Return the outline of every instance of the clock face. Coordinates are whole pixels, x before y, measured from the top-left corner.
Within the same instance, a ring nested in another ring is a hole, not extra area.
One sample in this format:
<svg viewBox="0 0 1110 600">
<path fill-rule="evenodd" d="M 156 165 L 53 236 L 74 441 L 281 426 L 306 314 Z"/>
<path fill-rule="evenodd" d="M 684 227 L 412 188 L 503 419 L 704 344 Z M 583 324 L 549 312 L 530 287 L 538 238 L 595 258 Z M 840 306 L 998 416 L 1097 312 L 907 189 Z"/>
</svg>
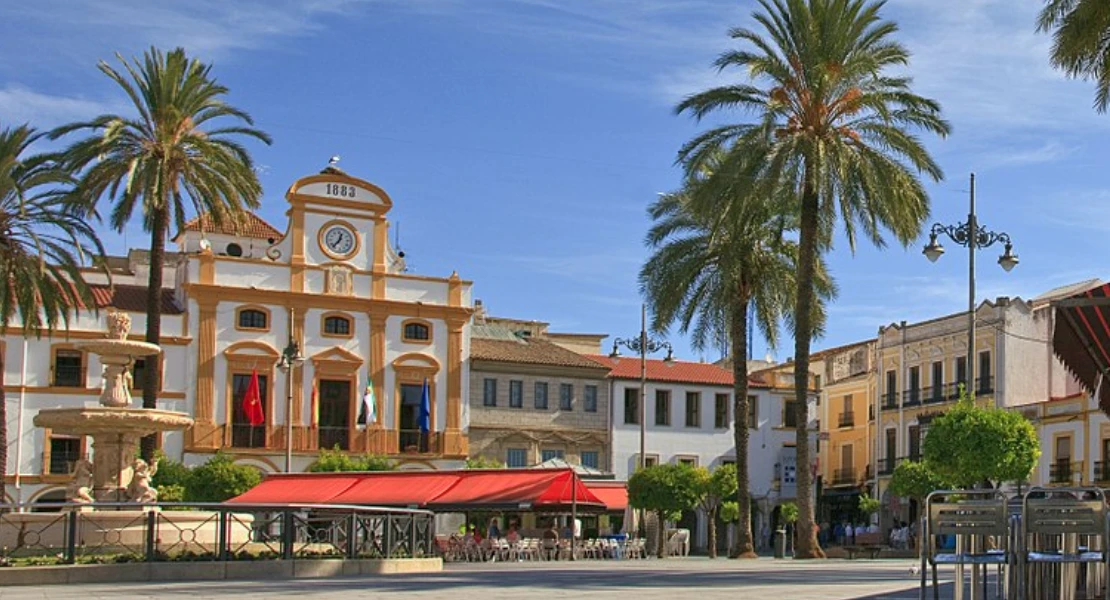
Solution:
<svg viewBox="0 0 1110 600">
<path fill-rule="evenodd" d="M 324 243 L 327 250 L 336 255 L 343 256 L 351 254 L 355 247 L 355 240 L 354 233 L 346 227 L 338 225 L 334 225 L 327 230 L 324 235 Z"/>
</svg>

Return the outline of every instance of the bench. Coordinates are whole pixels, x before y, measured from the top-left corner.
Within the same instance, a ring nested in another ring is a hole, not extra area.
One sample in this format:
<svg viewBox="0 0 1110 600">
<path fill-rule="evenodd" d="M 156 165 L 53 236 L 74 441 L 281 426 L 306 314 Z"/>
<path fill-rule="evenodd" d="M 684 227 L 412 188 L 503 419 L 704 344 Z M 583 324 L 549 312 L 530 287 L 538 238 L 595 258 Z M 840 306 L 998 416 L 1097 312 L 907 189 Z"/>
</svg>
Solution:
<svg viewBox="0 0 1110 600">
<path fill-rule="evenodd" d="M 874 545 L 869 545 L 867 546 L 844 546 L 843 548 L 848 555 L 849 560 L 855 559 L 857 554 L 862 554 L 866 553 L 870 559 L 876 559 L 880 553 L 884 550 L 884 546 Z"/>
</svg>

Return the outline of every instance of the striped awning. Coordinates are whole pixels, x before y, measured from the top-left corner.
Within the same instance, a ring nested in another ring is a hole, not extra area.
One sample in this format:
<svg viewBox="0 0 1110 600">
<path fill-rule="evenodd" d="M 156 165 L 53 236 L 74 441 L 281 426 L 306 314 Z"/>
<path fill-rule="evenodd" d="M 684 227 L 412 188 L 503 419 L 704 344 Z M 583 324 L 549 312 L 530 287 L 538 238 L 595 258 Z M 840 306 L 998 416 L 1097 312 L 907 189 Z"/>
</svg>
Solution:
<svg viewBox="0 0 1110 600">
<path fill-rule="evenodd" d="M 1055 310 L 1055 327 L 1052 340 L 1054 353 L 1077 380 L 1093 397 L 1097 392 L 1099 404 L 1103 411 L 1110 414 L 1110 284 L 1101 284 L 1052 303 Z"/>
</svg>

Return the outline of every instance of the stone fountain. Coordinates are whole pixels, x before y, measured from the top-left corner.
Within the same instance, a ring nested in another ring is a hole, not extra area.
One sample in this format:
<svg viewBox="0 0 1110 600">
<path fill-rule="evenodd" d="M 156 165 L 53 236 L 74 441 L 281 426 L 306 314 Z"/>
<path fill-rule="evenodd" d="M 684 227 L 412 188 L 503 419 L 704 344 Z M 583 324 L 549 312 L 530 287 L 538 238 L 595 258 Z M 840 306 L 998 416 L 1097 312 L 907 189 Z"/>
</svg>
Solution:
<svg viewBox="0 0 1110 600">
<path fill-rule="evenodd" d="M 186 429 L 194 422 L 184 413 L 132 407 L 130 366 L 137 357 L 162 354 L 161 348 L 155 344 L 128 340 L 131 323 L 130 315 L 120 312 L 108 313 L 108 339 L 78 343 L 78 348 L 101 356 L 104 385 L 98 407 L 41 409 L 34 419 L 34 425 L 50 429 L 53 433 L 92 437 L 93 461 L 80 461 L 67 491 L 67 501 L 81 504 L 92 502 L 128 502 L 151 503 L 156 501 L 158 495 L 149 481 L 158 468 L 134 457 L 141 437 L 159 432 Z"/>
</svg>

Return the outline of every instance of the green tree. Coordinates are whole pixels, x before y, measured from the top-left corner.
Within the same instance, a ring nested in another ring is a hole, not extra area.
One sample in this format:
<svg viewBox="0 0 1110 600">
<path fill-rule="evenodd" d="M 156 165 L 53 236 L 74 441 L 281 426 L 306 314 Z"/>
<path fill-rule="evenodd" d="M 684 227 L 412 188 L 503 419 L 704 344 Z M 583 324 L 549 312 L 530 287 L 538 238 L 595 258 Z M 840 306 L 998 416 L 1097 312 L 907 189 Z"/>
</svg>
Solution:
<svg viewBox="0 0 1110 600">
<path fill-rule="evenodd" d="M 716 526 L 718 513 L 723 503 L 737 497 L 738 489 L 736 469 L 723 465 L 710 472 L 706 467 L 696 467 L 694 474 L 694 482 L 699 499 L 698 506 L 706 513 L 708 522 L 708 550 L 710 558 L 717 558 L 717 535 Z"/>
<path fill-rule="evenodd" d="M 781 202 L 736 194 L 720 181 L 723 175 L 711 164 L 690 176 L 681 192 L 664 195 L 648 209 L 654 223 L 645 240 L 654 252 L 640 272 L 640 284 L 654 315 L 653 328 L 663 330 L 676 321 L 682 333 L 692 332 L 692 346 L 699 350 L 719 341 L 729 345 L 733 375 L 733 429 L 736 452 L 737 500 L 740 512 L 735 556 L 756 558 L 751 533 L 748 451 L 750 433 L 747 342 L 749 314 L 753 311 L 758 329 L 772 348 L 778 341 L 778 322 L 789 314 L 796 292 L 797 245 L 783 236 L 795 221 L 784 217 Z M 822 298 L 831 297 L 835 290 L 821 267 L 818 276 Z"/>
<path fill-rule="evenodd" d="M 1038 19 L 1038 31 L 1053 31 L 1053 43 L 1050 56 L 1053 66 L 1064 71 L 1068 77 L 1095 81 L 1096 91 L 1094 104 L 1097 112 L 1105 112 L 1110 104 L 1110 4 L 1103 0 L 1048 0 Z"/>
<path fill-rule="evenodd" d="M 505 463 L 496 459 L 483 456 L 479 456 L 466 459 L 465 469 L 502 469 L 506 468 Z"/>
<path fill-rule="evenodd" d="M 32 127 L 23 126 L 0 128 L 0 279 L 4 284 L 0 299 L 0 332 L 5 332 L 14 321 L 22 327 L 24 336 L 54 331 L 60 324 L 68 329 L 71 310 L 80 306 L 96 308 L 89 288 L 80 270 L 103 253 L 103 248 L 93 229 L 64 199 L 73 179 L 51 156 L 30 153 L 30 146 L 41 137 Z M 0 352 L 0 499 L 4 496 L 8 442 L 6 400 L 1 378 L 5 370 L 4 355 Z"/>
<path fill-rule="evenodd" d="M 919 175 L 940 181 L 942 172 L 913 131 L 919 130 L 945 136 L 951 128 L 941 117 L 939 104 L 911 92 L 911 78 L 889 71 L 905 69 L 910 53 L 893 38 L 898 26 L 880 17 L 881 0 L 760 0 L 761 9 L 752 16 L 762 31 L 737 27 L 730 34 L 746 46 L 725 52 L 715 62 L 719 70 L 736 69 L 750 81 L 713 88 L 687 97 L 675 109 L 700 119 L 718 112 L 740 108 L 755 116 L 751 123 L 721 125 L 696 136 L 680 150 L 679 159 L 691 173 L 724 148 L 736 148 L 720 170 L 729 173 L 734 187 L 748 187 L 754 197 L 797 198 L 793 211 L 799 218 L 797 299 L 794 303 L 797 485 L 801 530 L 796 558 L 822 557 L 812 525 L 814 519 L 808 426 L 806 422 L 809 370 L 818 258 L 830 248 L 836 222 L 841 221 L 850 247 L 854 250 L 858 229 L 875 245 L 884 245 L 883 229 L 889 230 L 905 246 L 918 237 L 929 212 L 929 201 Z"/>
<path fill-rule="evenodd" d="M 870 522 L 870 517 L 875 514 L 878 513 L 881 508 L 881 502 L 876 498 L 872 498 L 868 493 L 864 493 L 859 497 L 858 508 L 861 513 L 866 516 L 868 522 Z"/>
<path fill-rule="evenodd" d="M 659 534 L 657 540 L 657 556 L 662 559 L 665 555 L 664 524 L 666 520 L 694 508 L 700 500 L 696 471 L 692 466 L 681 464 L 664 464 L 642 468 L 633 473 L 628 482 L 629 503 L 635 508 L 653 511 L 659 520 Z"/>
<path fill-rule="evenodd" d="M 182 48 L 165 53 L 152 47 L 141 60 L 128 61 L 116 54 L 126 71 L 122 73 L 102 60 L 98 68 L 123 90 L 137 115 L 102 115 L 90 121 L 62 126 L 51 133 L 53 139 L 72 132 L 88 131 L 90 135 L 71 144 L 64 153 L 63 168 L 80 175 L 74 191 L 94 216 L 102 199 L 111 204 L 109 224 L 121 232 L 136 212 L 151 235 L 146 324 L 146 342 L 160 343 L 162 280 L 166 239 L 171 223 L 182 229 L 189 214 L 207 212 L 215 224 L 237 221 L 244 210 L 257 208 L 262 190 L 248 151 L 237 139 L 246 138 L 269 143 L 271 138 L 255 128 L 249 114 L 224 102 L 228 89 L 214 81 L 209 66 L 188 57 Z M 147 368 L 142 407 L 156 409 L 159 369 Z M 148 436 L 142 440 L 142 457 L 149 461 L 154 453 L 154 437 Z M 146 364 L 157 364 L 158 356 L 149 356 Z M 227 126 L 217 123 L 232 120 Z"/>
<path fill-rule="evenodd" d="M 923 442 L 924 461 L 940 478 L 956 487 L 966 489 L 987 481 L 994 487 L 1003 482 L 1020 482 L 1028 479 L 1040 455 L 1039 439 L 1032 424 L 1022 414 L 1000 408 L 977 406 L 965 393 L 956 405 L 933 421 Z"/>
<path fill-rule="evenodd" d="M 325 449 L 320 450 L 317 459 L 310 464 L 307 471 L 312 472 L 358 472 L 381 471 L 392 471 L 397 469 L 396 462 L 386 456 L 370 454 L 359 456 L 352 455 L 337 448 L 331 450 Z"/>
<path fill-rule="evenodd" d="M 192 469 L 187 479 L 188 484 L 185 490 L 185 500 L 191 502 L 222 502 L 242 494 L 259 484 L 262 479 L 262 473 L 254 467 L 235 463 L 228 455 L 218 452 L 215 456 L 205 463 Z"/>
<path fill-rule="evenodd" d="M 899 496 L 915 499 L 919 506 L 923 506 L 924 499 L 929 493 L 951 487 L 924 461 L 910 461 L 906 460 L 899 463 L 893 471 L 890 484 L 890 491 Z"/>
</svg>

